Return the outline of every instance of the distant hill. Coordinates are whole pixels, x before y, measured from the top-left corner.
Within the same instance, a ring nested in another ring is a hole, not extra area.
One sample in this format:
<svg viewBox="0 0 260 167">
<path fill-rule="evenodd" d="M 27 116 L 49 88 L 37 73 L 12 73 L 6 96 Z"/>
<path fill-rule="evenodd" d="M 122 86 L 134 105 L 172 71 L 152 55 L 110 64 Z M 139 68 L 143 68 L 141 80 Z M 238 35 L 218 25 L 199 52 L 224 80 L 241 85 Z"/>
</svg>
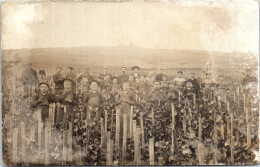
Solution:
<svg viewBox="0 0 260 167">
<path fill-rule="evenodd" d="M 211 51 L 189 50 L 176 50 L 156 49 L 140 48 L 132 46 L 120 46 L 116 47 L 89 47 L 67 48 L 40 48 L 30 49 L 8 50 L 2 50 L 2 61 L 4 65 L 6 61 L 7 62 L 17 63 L 30 60 L 34 64 L 38 66 L 79 66 L 88 66 L 92 68 L 109 67 L 115 67 L 139 65 L 143 68 L 176 68 L 174 67 L 183 68 L 193 68 L 204 67 L 210 60 L 218 66 L 226 66 L 230 63 L 234 65 L 233 61 L 237 63 L 244 63 L 239 56 L 234 59 L 231 53 L 227 53 Z"/>
</svg>

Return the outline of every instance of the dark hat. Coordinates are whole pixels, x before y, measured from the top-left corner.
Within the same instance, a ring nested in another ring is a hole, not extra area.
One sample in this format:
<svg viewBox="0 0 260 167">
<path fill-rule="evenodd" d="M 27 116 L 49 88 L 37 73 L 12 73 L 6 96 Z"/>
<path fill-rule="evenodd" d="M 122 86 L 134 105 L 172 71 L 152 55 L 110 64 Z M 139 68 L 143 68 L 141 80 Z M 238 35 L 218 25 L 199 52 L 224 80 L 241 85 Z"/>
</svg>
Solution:
<svg viewBox="0 0 260 167">
<path fill-rule="evenodd" d="M 68 77 L 67 77 L 63 79 L 63 82 L 67 80 L 71 81 L 72 83 L 76 82 L 74 80 Z"/>
<path fill-rule="evenodd" d="M 140 70 L 140 67 L 136 66 L 134 66 L 133 65 L 132 70 L 136 69 Z"/>
<path fill-rule="evenodd" d="M 48 86 L 49 88 L 49 83 L 46 81 L 44 80 L 40 82 L 39 85 L 40 86 L 43 84 Z"/>
<path fill-rule="evenodd" d="M 192 72 L 189 74 L 193 74 L 196 75 L 194 74 L 196 73 Z"/>
<path fill-rule="evenodd" d="M 114 79 L 118 79 L 118 77 L 114 76 L 113 75 L 112 80 Z"/>
<path fill-rule="evenodd" d="M 92 83 L 97 83 L 98 87 L 99 86 L 99 82 L 97 80 L 93 80 L 90 82 L 90 86 Z"/>
<path fill-rule="evenodd" d="M 183 74 L 183 72 L 182 71 L 178 71 L 177 74 L 179 73 Z"/>
<path fill-rule="evenodd" d="M 67 67 L 71 70 L 74 70 L 74 68 L 72 67 Z"/>
</svg>

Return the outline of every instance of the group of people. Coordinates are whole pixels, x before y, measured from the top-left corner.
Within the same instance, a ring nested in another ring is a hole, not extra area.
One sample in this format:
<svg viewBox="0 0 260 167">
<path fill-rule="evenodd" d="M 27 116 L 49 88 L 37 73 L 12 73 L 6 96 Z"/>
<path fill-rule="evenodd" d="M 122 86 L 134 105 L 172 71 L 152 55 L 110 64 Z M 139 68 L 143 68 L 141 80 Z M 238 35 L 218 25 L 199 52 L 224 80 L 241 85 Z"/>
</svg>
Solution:
<svg viewBox="0 0 260 167">
<path fill-rule="evenodd" d="M 55 116 L 56 127 L 58 128 L 65 123 L 73 122 L 75 115 L 74 107 L 83 102 L 84 110 L 84 114 L 83 118 L 92 121 L 99 120 L 102 115 L 106 101 L 113 101 L 114 107 L 120 111 L 121 124 L 123 124 L 123 115 L 126 114 L 128 119 L 130 116 L 130 107 L 142 102 L 145 103 L 172 103 L 179 100 L 180 96 L 184 96 L 191 100 L 201 92 L 202 87 L 210 89 L 213 83 L 212 79 L 208 73 L 204 85 L 195 78 L 195 73 L 190 73 L 190 79 L 183 78 L 183 71 L 178 71 L 176 77 L 168 76 L 164 74 L 155 74 L 152 80 L 140 72 L 140 67 L 134 66 L 131 73 L 129 75 L 126 67 L 121 67 L 121 74 L 115 77 L 106 70 L 103 75 L 94 76 L 90 74 L 90 69 L 86 67 L 84 73 L 78 76 L 74 72 L 72 67 L 68 67 L 64 75 L 61 67 L 57 67 L 57 72 L 53 75 L 51 80 L 54 84 L 53 88 L 50 82 L 43 76 L 39 73 L 38 79 L 39 85 L 39 90 L 32 100 L 31 105 L 32 109 L 40 109 L 43 123 L 49 116 L 49 105 L 52 103 L 56 103 L 57 108 Z M 33 71 L 32 69 L 28 71 Z M 41 73 L 47 75 L 43 72 Z M 129 125 L 129 120 L 127 124 Z"/>
</svg>

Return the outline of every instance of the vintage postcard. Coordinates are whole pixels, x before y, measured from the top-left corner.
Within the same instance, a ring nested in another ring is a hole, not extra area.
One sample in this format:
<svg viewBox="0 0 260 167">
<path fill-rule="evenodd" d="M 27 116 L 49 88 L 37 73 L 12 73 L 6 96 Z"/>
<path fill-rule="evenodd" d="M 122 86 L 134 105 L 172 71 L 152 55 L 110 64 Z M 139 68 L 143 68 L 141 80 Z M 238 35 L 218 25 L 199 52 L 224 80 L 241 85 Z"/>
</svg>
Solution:
<svg viewBox="0 0 260 167">
<path fill-rule="evenodd" d="M 163 0 L 159 1 L 133 0 L 90 1 L 86 0 L 50 0 L 26 1 L 2 1 L 1 31 L 2 45 L 2 156 L 4 165 L 27 166 L 41 165 L 46 166 L 53 166 L 134 165 L 250 165 L 259 163 L 259 30 L 259 2 L 254 0 Z"/>
</svg>

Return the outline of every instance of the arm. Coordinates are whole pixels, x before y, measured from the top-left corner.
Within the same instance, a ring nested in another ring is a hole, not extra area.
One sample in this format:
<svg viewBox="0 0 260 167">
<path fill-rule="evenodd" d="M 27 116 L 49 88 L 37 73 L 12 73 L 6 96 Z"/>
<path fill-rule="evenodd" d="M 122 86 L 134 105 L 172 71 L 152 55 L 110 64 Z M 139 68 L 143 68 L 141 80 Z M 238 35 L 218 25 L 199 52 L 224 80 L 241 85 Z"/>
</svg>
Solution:
<svg viewBox="0 0 260 167">
<path fill-rule="evenodd" d="M 31 105 L 32 108 L 36 108 L 39 103 L 41 103 L 41 98 L 40 100 L 38 95 L 36 95 L 33 99 Z"/>
<path fill-rule="evenodd" d="M 80 83 L 82 81 L 83 75 L 82 73 L 77 79 L 77 82 Z"/>
</svg>

